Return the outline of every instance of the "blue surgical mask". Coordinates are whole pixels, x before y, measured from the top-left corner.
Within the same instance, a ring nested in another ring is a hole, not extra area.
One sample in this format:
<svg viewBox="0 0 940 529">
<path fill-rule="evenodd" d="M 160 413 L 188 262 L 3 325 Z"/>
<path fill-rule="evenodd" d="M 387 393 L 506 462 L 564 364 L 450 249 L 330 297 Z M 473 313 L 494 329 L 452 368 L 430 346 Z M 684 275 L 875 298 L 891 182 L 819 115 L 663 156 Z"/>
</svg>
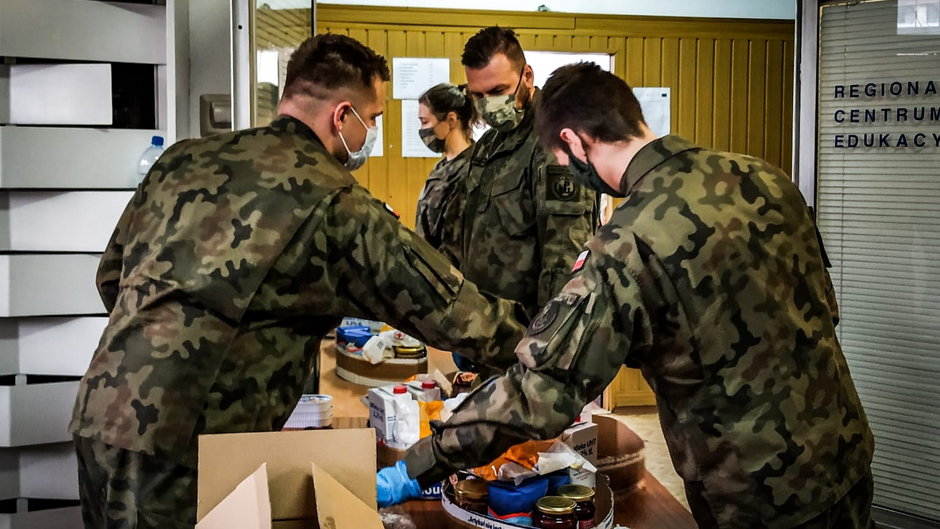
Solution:
<svg viewBox="0 0 940 529">
<path fill-rule="evenodd" d="M 378 127 L 368 127 L 352 106 L 350 109 L 366 130 L 366 137 L 361 149 L 355 152 L 351 151 L 340 130 L 339 136 L 348 154 L 348 158 L 344 165 L 348 170 L 353 171 L 363 166 L 368 158 L 378 137 Z"/>
</svg>

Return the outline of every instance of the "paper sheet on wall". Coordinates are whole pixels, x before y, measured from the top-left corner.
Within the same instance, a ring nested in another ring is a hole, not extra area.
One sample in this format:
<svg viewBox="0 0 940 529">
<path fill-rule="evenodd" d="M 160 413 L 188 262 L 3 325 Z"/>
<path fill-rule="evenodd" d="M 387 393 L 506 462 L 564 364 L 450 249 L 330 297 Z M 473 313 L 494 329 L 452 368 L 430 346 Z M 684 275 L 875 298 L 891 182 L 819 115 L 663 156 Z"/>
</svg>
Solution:
<svg viewBox="0 0 940 529">
<path fill-rule="evenodd" d="M 671 89 L 668 87 L 634 87 L 633 91 L 639 102 L 646 122 L 650 129 L 657 137 L 661 137 L 670 134 L 671 118 Z"/>
<path fill-rule="evenodd" d="M 417 100 L 402 100 L 401 104 L 402 118 L 401 116 L 402 129 L 401 133 L 402 141 L 402 158 L 439 158 L 440 154 L 432 152 L 429 148 L 425 146 L 418 133 L 419 128 L 421 127 L 418 115 L 418 108 L 419 104 Z"/>
<path fill-rule="evenodd" d="M 384 137 L 383 116 L 379 116 L 376 120 L 376 125 L 378 130 L 377 139 L 373 148 L 370 154 L 370 157 L 380 157 L 384 156 Z"/>
<path fill-rule="evenodd" d="M 393 94 L 394 99 L 412 99 L 416 100 L 428 89 L 439 83 L 450 82 L 450 76 L 449 71 L 450 59 L 444 58 L 416 58 L 394 57 L 392 68 Z"/>
</svg>

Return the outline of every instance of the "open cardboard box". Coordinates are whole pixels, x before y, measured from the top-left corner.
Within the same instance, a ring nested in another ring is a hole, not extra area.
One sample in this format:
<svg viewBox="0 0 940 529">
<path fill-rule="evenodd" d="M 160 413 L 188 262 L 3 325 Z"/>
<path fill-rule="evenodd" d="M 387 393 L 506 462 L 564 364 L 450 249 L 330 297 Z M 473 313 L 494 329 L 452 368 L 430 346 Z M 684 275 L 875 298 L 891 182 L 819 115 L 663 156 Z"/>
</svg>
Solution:
<svg viewBox="0 0 940 529">
<path fill-rule="evenodd" d="M 230 529 L 234 527 L 289 529 L 382 529 L 381 519 L 376 509 L 376 443 L 374 430 L 365 428 L 326 430 L 204 435 L 199 438 L 197 529 Z"/>
</svg>

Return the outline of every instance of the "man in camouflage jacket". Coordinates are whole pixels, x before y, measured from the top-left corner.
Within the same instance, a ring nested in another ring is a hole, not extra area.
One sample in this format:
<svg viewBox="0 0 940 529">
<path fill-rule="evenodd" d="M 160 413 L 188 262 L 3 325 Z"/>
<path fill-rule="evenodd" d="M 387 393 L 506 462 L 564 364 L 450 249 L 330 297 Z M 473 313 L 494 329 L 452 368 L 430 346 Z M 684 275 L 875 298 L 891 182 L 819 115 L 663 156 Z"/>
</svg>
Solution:
<svg viewBox="0 0 940 529">
<path fill-rule="evenodd" d="M 390 209 L 357 183 L 349 171 L 363 162 L 374 139 L 375 121 L 384 107 L 384 82 L 389 80 L 386 60 L 355 40 L 336 34 L 310 38 L 292 55 L 278 118 L 269 126 L 182 142 L 167 150 L 144 180 L 121 218 L 100 263 L 98 287 L 110 318 L 89 368 L 81 383 L 70 428 L 75 435 L 84 521 L 90 527 L 193 527 L 198 434 L 279 430 L 283 426 L 310 375 L 315 377 L 320 341 L 345 315 L 381 319 L 438 347 L 457 350 L 482 363 L 503 367 L 515 361 L 511 348 L 525 330 L 513 316 L 522 311 L 512 303 L 482 294 L 424 241 L 403 227 Z"/>
<path fill-rule="evenodd" d="M 468 83 L 467 88 L 476 101 L 479 113 L 492 128 L 474 146 L 468 174 L 464 178 L 465 196 L 463 215 L 461 272 L 482 289 L 521 303 L 531 316 L 565 284 L 570 267 L 581 247 L 592 235 L 597 223 L 597 195 L 577 184 L 538 143 L 534 128 L 534 103 L 538 97 L 532 69 L 525 61 L 524 54 L 511 28 L 489 27 L 480 31 L 466 43 L 462 58 Z"/>
<path fill-rule="evenodd" d="M 547 82 L 539 110 L 539 137 L 580 180 L 626 198 L 581 255 L 565 288 L 536 316 L 516 350 L 520 363 L 473 392 L 447 423 L 432 423 L 432 436 L 421 440 L 407 455 L 407 474 L 422 485 L 440 479 L 455 469 L 483 465 L 510 446 L 528 439 L 555 437 L 612 381 L 623 364 L 639 368 L 655 392 L 664 433 L 677 472 L 684 479 L 693 515 L 701 528 L 866 528 L 870 527 L 872 435 L 836 336 L 837 308 L 814 224 L 801 194 L 782 171 L 757 158 L 702 149 L 675 135 L 655 139 L 643 121 L 639 105 L 626 83 L 590 64 L 562 66 Z M 380 487 L 380 498 L 390 496 Z"/>
</svg>

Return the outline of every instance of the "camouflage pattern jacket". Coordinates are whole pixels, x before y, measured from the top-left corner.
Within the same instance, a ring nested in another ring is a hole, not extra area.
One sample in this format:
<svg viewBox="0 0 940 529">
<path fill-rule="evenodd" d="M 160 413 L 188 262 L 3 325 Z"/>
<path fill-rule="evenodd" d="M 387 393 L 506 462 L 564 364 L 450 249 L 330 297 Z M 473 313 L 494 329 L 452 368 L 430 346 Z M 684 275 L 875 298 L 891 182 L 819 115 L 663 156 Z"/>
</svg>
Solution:
<svg viewBox="0 0 940 529">
<path fill-rule="evenodd" d="M 521 303 L 532 316 L 558 292 L 567 280 L 569 271 L 583 244 L 591 237 L 597 224 L 596 194 L 573 181 L 565 167 L 556 165 L 553 156 L 538 145 L 534 128 L 534 102 L 520 124 L 513 130 L 506 132 L 488 131 L 474 147 L 466 181 L 466 202 L 463 219 L 461 271 L 481 289 Z"/>
<path fill-rule="evenodd" d="M 346 315 L 383 320 L 436 346 L 459 351 L 479 362 L 505 366 L 516 361 L 510 346 L 525 330 L 513 315 L 521 313 L 519 306 L 482 294 L 425 241 L 403 227 L 387 206 L 370 195 L 325 149 L 306 124 L 283 115 L 269 126 L 182 142 L 171 147 L 153 167 L 124 212 L 99 265 L 98 286 L 110 319 L 80 387 L 70 429 L 75 434 L 134 451 L 168 454 L 191 466 L 195 465 L 197 434 L 279 430 L 296 404 L 307 378 L 315 374 L 321 338 Z"/>
<path fill-rule="evenodd" d="M 472 150 L 472 145 L 451 160 L 441 159 L 432 170 L 418 200 L 415 231 L 448 258 L 459 269 L 461 246 L 459 233 L 463 215 L 462 180 L 466 171 Z"/>
<path fill-rule="evenodd" d="M 656 394 L 662 426 L 676 470 L 692 489 L 699 485 L 707 508 L 694 513 L 701 524 L 712 517 L 720 528 L 788 528 L 809 520 L 835 502 L 869 469 L 874 441 L 835 333 L 836 310 L 831 282 L 823 265 L 815 228 L 801 194 L 782 171 L 756 158 L 701 149 L 674 135 L 646 145 L 631 162 L 625 175 L 628 197 L 587 246 L 589 253 L 562 291 L 537 315 L 515 352 L 521 362 L 477 389 L 446 423 L 434 423 L 432 436 L 421 440 L 407 455 L 409 473 L 427 483 L 455 469 L 484 464 L 512 444 L 531 438 L 551 438 L 568 426 L 586 402 L 597 397 L 625 364 L 640 368 Z"/>
</svg>

